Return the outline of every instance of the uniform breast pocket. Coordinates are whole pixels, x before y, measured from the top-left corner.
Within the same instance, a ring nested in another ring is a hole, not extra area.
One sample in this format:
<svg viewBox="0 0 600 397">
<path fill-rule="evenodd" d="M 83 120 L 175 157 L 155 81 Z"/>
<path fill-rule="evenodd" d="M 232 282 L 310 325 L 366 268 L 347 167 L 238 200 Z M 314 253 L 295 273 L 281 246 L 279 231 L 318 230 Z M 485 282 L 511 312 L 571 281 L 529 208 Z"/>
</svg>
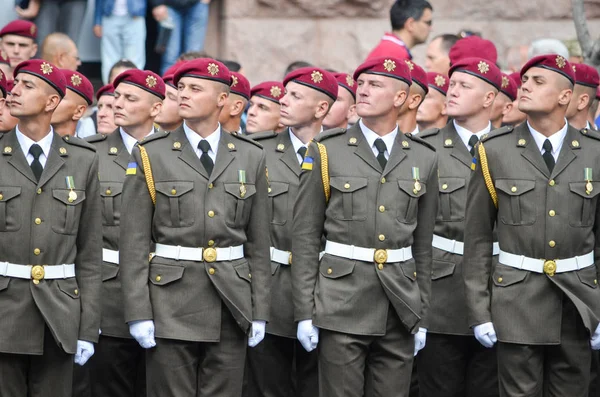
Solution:
<svg viewBox="0 0 600 397">
<path fill-rule="evenodd" d="M 570 225 L 574 227 L 588 227 L 592 226 L 595 219 L 595 214 L 597 202 L 596 198 L 600 192 L 600 184 L 596 183 L 592 183 L 593 188 L 589 193 L 586 187 L 587 182 L 574 182 L 569 184 L 571 194 L 568 201 L 570 209 L 569 220 Z"/>
<path fill-rule="evenodd" d="M 52 228 L 56 233 L 70 235 L 76 235 L 78 230 L 80 216 L 82 209 L 82 204 L 86 198 L 85 191 L 81 190 L 59 189 L 53 189 L 52 193 L 54 199 L 52 215 L 53 219 Z"/>
<path fill-rule="evenodd" d="M 415 187 L 415 180 L 398 180 L 399 190 L 400 194 L 398 195 L 397 202 L 398 209 L 397 212 L 397 220 L 402 223 L 411 224 L 417 221 L 418 205 L 418 199 L 426 193 L 426 185 L 423 181 L 418 183 L 419 188 Z"/>
<path fill-rule="evenodd" d="M 271 214 L 271 223 L 277 225 L 284 225 L 291 213 L 288 208 L 288 199 L 289 183 L 271 181 L 268 192 Z"/>
<path fill-rule="evenodd" d="M 0 186 L 0 232 L 11 232 L 18 231 L 21 226 L 22 211 L 20 195 L 21 193 L 21 187 L 14 187 Z"/>
<path fill-rule="evenodd" d="M 367 186 L 368 182 L 367 178 L 353 177 L 331 177 L 330 181 L 331 191 L 331 205 L 328 206 L 332 212 L 333 218 L 346 221 L 362 221 L 367 219 Z"/>
<path fill-rule="evenodd" d="M 256 188 L 254 184 L 244 184 L 243 186 L 239 183 L 224 183 L 225 191 L 228 193 L 225 198 L 226 212 L 226 224 L 231 227 L 236 228 L 243 228 L 248 224 L 251 211 L 253 197 L 256 193 Z"/>
<path fill-rule="evenodd" d="M 122 189 L 123 184 L 119 182 L 100 182 L 101 189 L 103 220 L 103 226 L 119 226 L 120 222 Z"/>
<path fill-rule="evenodd" d="M 501 179 L 495 181 L 495 185 L 498 195 L 498 216 L 502 223 L 509 225 L 530 225 L 535 224 L 537 208 L 540 202 L 536 200 L 535 187 L 535 181 L 531 180 Z"/>
<path fill-rule="evenodd" d="M 194 181 L 162 181 L 155 184 L 157 195 L 155 214 L 158 223 L 168 227 L 188 227 L 193 225 L 195 221 L 195 212 Z"/>
<path fill-rule="evenodd" d="M 466 192 L 466 182 L 465 178 L 444 177 L 446 178 L 439 177 L 439 209 L 438 218 L 445 222 L 452 221 L 463 221 L 465 216 Z"/>
</svg>

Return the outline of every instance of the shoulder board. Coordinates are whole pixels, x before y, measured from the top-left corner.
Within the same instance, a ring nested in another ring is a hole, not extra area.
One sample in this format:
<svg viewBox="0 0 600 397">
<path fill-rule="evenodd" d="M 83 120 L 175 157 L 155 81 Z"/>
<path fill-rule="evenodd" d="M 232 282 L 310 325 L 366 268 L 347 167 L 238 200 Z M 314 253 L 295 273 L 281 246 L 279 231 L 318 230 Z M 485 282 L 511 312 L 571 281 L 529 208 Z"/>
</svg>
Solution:
<svg viewBox="0 0 600 397">
<path fill-rule="evenodd" d="M 592 129 L 585 128 L 581 130 L 580 131 L 581 134 L 597 140 L 600 140 L 600 132 L 596 130 Z"/>
<path fill-rule="evenodd" d="M 417 136 L 411 135 L 413 134 L 407 133 L 409 134 L 404 134 L 405 136 L 413 141 L 421 144 L 434 151 L 435 152 L 436 150 L 434 146 L 426 141 Z"/>
<path fill-rule="evenodd" d="M 275 137 L 279 136 L 277 135 L 279 134 L 273 131 L 267 131 L 265 132 L 261 132 L 252 134 L 248 136 L 251 140 L 258 141 Z"/>
<path fill-rule="evenodd" d="M 315 141 L 320 142 L 321 142 L 329 138 L 337 136 L 344 134 L 347 130 L 348 129 L 342 128 L 336 128 L 334 129 L 326 130 L 321 133 L 315 137 Z"/>
<path fill-rule="evenodd" d="M 440 129 L 438 128 L 431 128 L 419 133 L 419 137 L 421 138 L 425 138 L 437 135 L 439 133 Z"/>
<path fill-rule="evenodd" d="M 149 142 L 167 137 L 170 133 L 168 131 L 166 132 L 156 132 L 146 137 L 139 142 L 139 145 L 143 145 Z"/>
<path fill-rule="evenodd" d="M 253 140 L 254 139 L 247 136 L 239 134 L 236 132 L 231 132 L 230 135 L 239 139 L 250 143 L 260 148 L 261 149 L 263 149 L 263 146 L 259 143 Z"/>
<path fill-rule="evenodd" d="M 76 137 L 70 136 L 66 136 L 62 137 L 63 141 L 67 143 L 72 145 L 77 146 L 91 150 L 95 152 L 96 151 L 96 147 L 82 139 Z"/>
<path fill-rule="evenodd" d="M 487 136 L 482 137 L 481 142 L 485 142 L 493 138 L 507 134 L 513 131 L 514 130 L 514 126 L 506 126 L 490 131 L 491 132 L 487 134 Z"/>
<path fill-rule="evenodd" d="M 90 143 L 94 143 L 102 141 L 106 139 L 108 135 L 104 134 L 96 134 L 83 139 L 87 142 Z"/>
</svg>

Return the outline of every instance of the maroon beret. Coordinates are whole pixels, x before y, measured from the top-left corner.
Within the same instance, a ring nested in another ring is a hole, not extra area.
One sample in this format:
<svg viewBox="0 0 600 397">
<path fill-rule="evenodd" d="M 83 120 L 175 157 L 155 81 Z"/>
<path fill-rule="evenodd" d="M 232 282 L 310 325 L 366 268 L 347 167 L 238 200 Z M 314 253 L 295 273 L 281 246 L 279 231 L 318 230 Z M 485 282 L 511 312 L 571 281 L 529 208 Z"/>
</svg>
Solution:
<svg viewBox="0 0 600 397">
<path fill-rule="evenodd" d="M 165 72 L 162 77 L 164 82 L 172 87 L 177 88 L 174 83 L 173 80 L 175 73 L 179 67 L 180 66 L 187 61 L 179 61 L 174 64 L 168 68 Z"/>
<path fill-rule="evenodd" d="M 33 75 L 43 80 L 55 89 L 62 98 L 65 94 L 67 86 L 66 79 L 64 75 L 60 69 L 46 61 L 35 59 L 31 59 L 22 62 L 17 65 L 13 73 L 15 77 L 20 73 L 25 73 Z"/>
<path fill-rule="evenodd" d="M 356 99 L 356 94 L 357 86 L 356 82 L 352 77 L 351 75 L 344 73 L 334 73 L 334 77 L 335 77 L 338 84 L 340 86 L 344 88 L 350 92 L 354 99 Z"/>
<path fill-rule="evenodd" d="M 499 68 L 494 63 L 482 58 L 462 58 L 452 65 L 449 71 L 450 78 L 454 72 L 463 72 L 477 77 L 490 84 L 500 91 L 502 84 L 502 74 Z"/>
<path fill-rule="evenodd" d="M 517 87 L 517 89 L 521 87 L 522 84 L 520 72 L 514 72 L 508 75 L 508 77 L 514 82 Z"/>
<path fill-rule="evenodd" d="M 428 86 L 427 74 L 424 69 L 419 66 L 410 60 L 404 60 L 408 66 L 410 70 L 412 82 L 417 84 L 425 91 L 426 95 L 429 91 Z"/>
<path fill-rule="evenodd" d="M 10 65 L 10 62 L 7 54 L 4 50 L 0 50 L 0 64 L 3 64 Z"/>
<path fill-rule="evenodd" d="M 114 96 L 114 87 L 112 84 L 108 84 L 103 86 L 97 91 L 96 95 L 96 99 L 99 100 L 101 96 L 107 95 L 110 96 Z"/>
<path fill-rule="evenodd" d="M 451 65 L 454 64 L 464 58 L 472 58 L 476 53 L 476 56 L 496 65 L 498 56 L 496 47 L 493 43 L 478 36 L 468 36 L 470 37 L 463 38 L 457 41 L 452 47 L 449 52 L 449 56 Z"/>
<path fill-rule="evenodd" d="M 78 72 L 64 69 L 61 69 L 61 71 L 64 75 L 66 79 L 67 84 L 67 88 L 82 96 L 87 102 L 89 106 L 93 103 L 94 91 L 93 87 L 91 83 L 85 76 Z"/>
<path fill-rule="evenodd" d="M 593 88 L 597 88 L 600 84 L 600 76 L 597 70 L 593 67 L 586 64 L 580 63 L 572 63 L 572 67 L 575 74 L 575 82 L 580 85 L 587 86 Z"/>
<path fill-rule="evenodd" d="M 337 100 L 338 88 L 338 84 L 336 78 L 332 73 L 320 68 L 314 67 L 302 67 L 291 72 L 284 78 L 283 85 L 286 86 L 291 81 L 314 89 L 325 94 L 334 100 Z"/>
<path fill-rule="evenodd" d="M 0 31 L 0 37 L 10 34 L 21 36 L 33 39 L 35 40 L 37 37 L 37 29 L 36 25 L 32 22 L 26 20 L 22 20 L 18 19 L 10 22 L 3 27 Z"/>
<path fill-rule="evenodd" d="M 246 77 L 241 74 L 237 72 L 231 72 L 232 78 L 232 82 L 230 87 L 231 93 L 233 93 L 241 96 L 248 100 L 250 99 L 251 91 L 250 83 Z"/>
<path fill-rule="evenodd" d="M 363 73 L 381 75 L 401 80 L 409 85 L 413 84 L 409 67 L 404 60 L 388 57 L 380 57 L 367 60 L 357 68 L 353 75 L 354 80 L 358 80 L 358 77 Z"/>
<path fill-rule="evenodd" d="M 251 97 L 258 96 L 269 100 L 279 104 L 279 100 L 283 95 L 285 91 L 285 88 L 281 82 L 275 81 L 267 81 L 257 85 L 252 88 L 251 93 Z"/>
<path fill-rule="evenodd" d="M 510 77 L 509 75 L 502 73 L 502 81 L 500 91 L 506 95 L 509 99 L 514 102 L 517 98 L 518 88 L 514 81 Z"/>
<path fill-rule="evenodd" d="M 150 93 L 155 95 L 164 100 L 166 88 L 163 79 L 152 71 L 135 69 L 129 69 L 118 75 L 113 82 L 113 85 L 116 89 L 120 83 L 127 83 L 138 87 Z"/>
<path fill-rule="evenodd" d="M 575 83 L 575 73 L 570 63 L 562 56 L 554 54 L 543 55 L 537 56 L 529 60 L 523 67 L 520 72 L 521 78 L 531 67 L 537 67 L 551 70 L 564 76 L 573 84 Z"/>
<path fill-rule="evenodd" d="M 200 58 L 188 61 L 187 61 L 178 67 L 173 77 L 173 82 L 176 86 L 182 77 L 192 77 L 211 80 L 225 84 L 230 87 L 231 83 L 231 73 L 225 65 L 219 61 L 209 58 Z"/>
<path fill-rule="evenodd" d="M 7 81 L 5 76 L 3 72 L 1 70 L 0 73 L 0 91 L 2 91 L 3 97 L 4 98 L 6 98 L 7 94 Z"/>
<path fill-rule="evenodd" d="M 428 72 L 427 75 L 428 86 L 436 90 L 446 97 L 449 85 L 449 80 L 448 76 L 439 73 L 433 72 Z"/>
</svg>

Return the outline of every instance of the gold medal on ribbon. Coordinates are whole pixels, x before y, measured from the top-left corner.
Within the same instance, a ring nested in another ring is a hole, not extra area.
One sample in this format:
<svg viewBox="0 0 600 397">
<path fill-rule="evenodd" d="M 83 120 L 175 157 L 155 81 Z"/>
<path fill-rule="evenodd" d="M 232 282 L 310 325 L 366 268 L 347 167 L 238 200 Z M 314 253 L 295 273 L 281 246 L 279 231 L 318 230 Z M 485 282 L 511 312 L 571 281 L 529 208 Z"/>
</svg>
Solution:
<svg viewBox="0 0 600 397">
<path fill-rule="evenodd" d="M 240 185 L 240 197 L 243 198 L 244 198 L 247 192 L 247 189 L 245 185 L 246 181 L 246 175 L 245 170 L 238 170 L 238 177 Z"/>
<path fill-rule="evenodd" d="M 412 177 L 415 181 L 414 186 L 414 193 L 416 194 L 422 190 L 422 185 L 421 185 L 419 180 L 420 178 L 419 172 L 419 168 L 417 167 L 412 167 Z"/>
<path fill-rule="evenodd" d="M 586 184 L 586 194 L 590 195 L 593 190 L 592 177 L 592 168 L 585 168 L 584 173 L 584 178 L 587 183 Z"/>
<path fill-rule="evenodd" d="M 77 198 L 77 194 L 73 189 L 75 188 L 74 184 L 74 180 L 72 176 L 67 176 L 66 179 L 66 184 L 70 191 L 68 195 L 68 201 L 72 203 L 73 202 L 78 199 Z"/>
</svg>

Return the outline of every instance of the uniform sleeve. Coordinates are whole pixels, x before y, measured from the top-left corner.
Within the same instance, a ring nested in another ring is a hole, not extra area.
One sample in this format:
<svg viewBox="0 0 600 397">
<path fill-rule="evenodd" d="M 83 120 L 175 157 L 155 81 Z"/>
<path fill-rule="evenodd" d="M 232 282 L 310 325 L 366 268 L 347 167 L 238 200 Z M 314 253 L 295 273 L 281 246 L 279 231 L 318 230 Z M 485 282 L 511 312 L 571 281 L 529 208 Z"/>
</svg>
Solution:
<svg viewBox="0 0 600 397">
<path fill-rule="evenodd" d="M 294 206 L 292 236 L 292 262 L 291 271 L 295 321 L 312 319 L 314 308 L 314 291 L 318 275 L 319 261 L 319 255 L 324 227 L 326 204 L 321 173 L 321 159 L 316 145 L 311 142 L 307 156 L 314 157 L 313 170 L 304 170 L 300 176 L 299 192 Z"/>
<path fill-rule="evenodd" d="M 120 269 L 122 273 L 122 288 L 124 296 L 125 322 L 154 319 L 149 293 L 148 281 L 149 273 L 149 257 L 152 234 L 152 221 L 154 213 L 154 206 L 147 187 L 140 156 L 139 147 L 134 147 L 123 188 L 121 225 L 120 230 Z"/>
<path fill-rule="evenodd" d="M 468 189 L 466 209 L 464 264 L 463 274 L 467 304 L 469 324 L 471 327 L 492 321 L 491 316 L 490 303 L 491 297 L 489 286 L 492 268 L 493 238 L 494 227 L 497 215 L 497 211 L 486 186 L 480 163 L 479 153 L 476 153 L 476 170 L 472 173 Z"/>
<path fill-rule="evenodd" d="M 75 259 L 76 279 L 80 290 L 81 310 L 81 318 L 79 330 L 79 339 L 91 342 L 97 342 L 98 340 L 101 317 L 101 274 L 102 252 L 102 221 L 100 187 L 98 175 L 99 167 L 98 163 L 99 159 L 96 152 L 88 173 L 86 187 L 86 198 L 83 202 L 77 237 L 77 254 Z"/>
</svg>

